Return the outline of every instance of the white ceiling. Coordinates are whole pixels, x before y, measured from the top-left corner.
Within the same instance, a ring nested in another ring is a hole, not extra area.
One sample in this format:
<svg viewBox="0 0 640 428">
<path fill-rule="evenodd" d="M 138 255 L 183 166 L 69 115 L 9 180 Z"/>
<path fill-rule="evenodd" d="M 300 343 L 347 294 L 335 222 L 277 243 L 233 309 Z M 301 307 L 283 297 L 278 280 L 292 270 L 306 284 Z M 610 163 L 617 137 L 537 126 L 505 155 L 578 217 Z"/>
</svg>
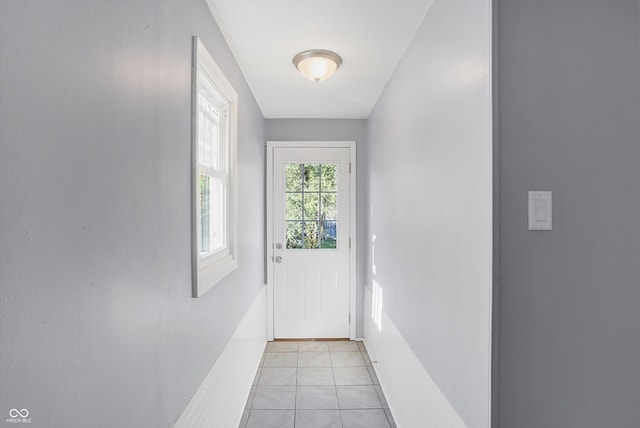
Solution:
<svg viewBox="0 0 640 428">
<path fill-rule="evenodd" d="M 212 13 L 233 53 L 263 113 L 266 118 L 367 118 L 399 61 L 423 20 L 433 0 L 207 0 Z M 304 78 L 291 63 L 295 54 L 308 49 L 326 49 L 335 51 L 343 58 L 343 64 L 331 78 L 317 84 Z"/>
</svg>

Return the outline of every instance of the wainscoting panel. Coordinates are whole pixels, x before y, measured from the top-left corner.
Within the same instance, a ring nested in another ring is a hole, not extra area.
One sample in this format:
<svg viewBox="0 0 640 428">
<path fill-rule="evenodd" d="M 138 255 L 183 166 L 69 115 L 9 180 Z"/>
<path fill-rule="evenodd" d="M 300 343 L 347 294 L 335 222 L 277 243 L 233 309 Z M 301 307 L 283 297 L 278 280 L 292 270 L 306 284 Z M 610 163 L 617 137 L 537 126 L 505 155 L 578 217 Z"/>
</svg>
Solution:
<svg viewBox="0 0 640 428">
<path fill-rule="evenodd" d="M 224 428 L 237 427 L 241 421 L 247 398 L 266 345 L 266 285 L 258 295 L 225 348 L 183 412 L 176 422 L 173 428 Z"/>
<path fill-rule="evenodd" d="M 381 290 L 372 292 L 365 287 L 364 341 L 372 361 L 376 361 L 373 365 L 397 426 L 403 428 L 422 428 L 426 427 L 441 428 L 465 428 L 466 424 L 440 390 L 390 319 L 385 315 Z"/>
</svg>

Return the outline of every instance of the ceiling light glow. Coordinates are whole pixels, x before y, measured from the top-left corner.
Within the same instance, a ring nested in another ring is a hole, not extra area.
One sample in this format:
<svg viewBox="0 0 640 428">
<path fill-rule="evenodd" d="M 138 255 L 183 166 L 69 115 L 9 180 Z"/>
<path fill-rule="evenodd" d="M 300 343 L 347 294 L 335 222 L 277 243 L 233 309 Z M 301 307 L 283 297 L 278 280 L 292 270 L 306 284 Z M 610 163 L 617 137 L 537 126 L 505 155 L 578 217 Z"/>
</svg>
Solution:
<svg viewBox="0 0 640 428">
<path fill-rule="evenodd" d="M 342 60 L 340 56 L 334 52 L 326 50 L 309 50 L 297 54 L 293 59 L 293 63 L 300 72 L 308 79 L 316 82 L 317 83 L 330 77 L 338 68 L 342 64 Z"/>
</svg>

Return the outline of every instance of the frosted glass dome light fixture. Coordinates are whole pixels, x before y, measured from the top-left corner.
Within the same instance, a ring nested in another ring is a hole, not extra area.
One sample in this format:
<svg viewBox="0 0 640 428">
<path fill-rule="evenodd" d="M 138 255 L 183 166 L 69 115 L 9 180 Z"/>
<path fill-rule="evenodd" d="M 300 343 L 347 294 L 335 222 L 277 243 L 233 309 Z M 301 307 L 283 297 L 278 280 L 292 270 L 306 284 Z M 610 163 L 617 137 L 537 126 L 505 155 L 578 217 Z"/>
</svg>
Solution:
<svg viewBox="0 0 640 428">
<path fill-rule="evenodd" d="M 326 50 L 309 50 L 296 54 L 293 59 L 293 63 L 298 70 L 308 79 L 316 82 L 317 83 L 330 77 L 338 68 L 342 64 L 342 60 L 340 56 L 334 52 Z"/>
</svg>

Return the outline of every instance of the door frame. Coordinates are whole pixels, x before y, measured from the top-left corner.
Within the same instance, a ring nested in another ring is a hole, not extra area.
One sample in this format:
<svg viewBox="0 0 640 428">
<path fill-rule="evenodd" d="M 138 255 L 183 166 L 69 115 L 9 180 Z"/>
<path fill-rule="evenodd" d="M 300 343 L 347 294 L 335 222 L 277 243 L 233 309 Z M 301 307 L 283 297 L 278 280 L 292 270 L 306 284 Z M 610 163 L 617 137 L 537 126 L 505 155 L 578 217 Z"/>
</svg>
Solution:
<svg viewBox="0 0 640 428">
<path fill-rule="evenodd" d="M 356 251 L 357 247 L 356 200 L 356 141 L 267 141 L 266 147 L 266 250 L 267 282 L 266 286 L 267 296 L 266 309 L 267 321 L 267 340 L 274 340 L 274 307 L 273 260 L 274 256 L 273 223 L 273 153 L 275 148 L 348 148 L 350 160 L 349 191 L 349 207 L 350 211 L 349 222 L 350 229 L 349 276 L 349 338 L 353 340 L 356 336 Z"/>
</svg>

